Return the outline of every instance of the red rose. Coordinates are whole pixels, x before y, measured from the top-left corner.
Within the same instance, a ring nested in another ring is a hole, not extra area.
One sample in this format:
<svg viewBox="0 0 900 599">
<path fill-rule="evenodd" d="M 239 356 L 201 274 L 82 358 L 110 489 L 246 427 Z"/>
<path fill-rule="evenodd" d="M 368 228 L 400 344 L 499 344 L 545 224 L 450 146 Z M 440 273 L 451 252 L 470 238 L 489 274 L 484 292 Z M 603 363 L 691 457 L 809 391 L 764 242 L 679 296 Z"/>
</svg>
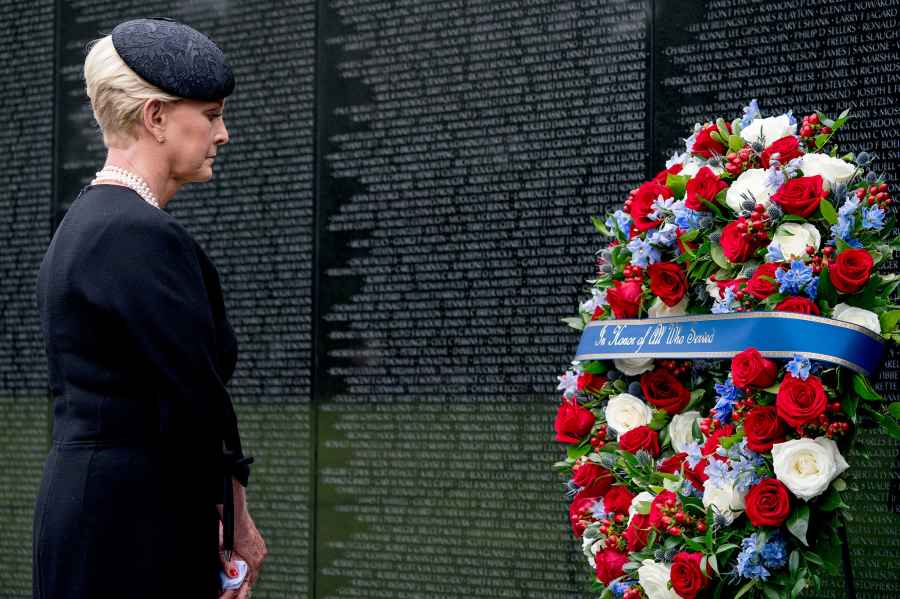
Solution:
<svg viewBox="0 0 900 599">
<path fill-rule="evenodd" d="M 604 506 L 607 512 L 618 513 L 628 515 L 631 502 L 635 495 L 629 491 L 627 487 L 621 485 L 611 486 L 608 492 L 604 496 Z"/>
<path fill-rule="evenodd" d="M 679 414 L 690 401 L 690 391 L 673 375 L 665 369 L 657 368 L 642 375 L 640 381 L 641 389 L 647 401 L 656 408 L 666 411 L 669 415 Z"/>
<path fill-rule="evenodd" d="M 658 440 L 658 432 L 647 426 L 643 425 L 635 428 L 619 436 L 618 441 L 620 449 L 634 453 L 641 449 L 647 451 L 651 456 L 655 457 L 659 455 L 660 451 Z"/>
<path fill-rule="evenodd" d="M 648 541 L 649 535 L 652 528 L 649 521 L 649 515 L 641 514 L 635 514 L 629 523 L 623 535 L 626 540 L 628 552 L 639 551 L 645 547 Z"/>
<path fill-rule="evenodd" d="M 868 282 L 874 263 L 870 254 L 865 249 L 848 248 L 841 252 L 834 263 L 829 266 L 828 271 L 830 280 L 834 287 L 844 293 L 855 293 Z"/>
<path fill-rule="evenodd" d="M 775 311 L 782 311 L 819 316 L 821 313 L 817 305 L 808 298 L 799 296 L 791 296 L 778 303 L 775 307 Z"/>
<path fill-rule="evenodd" d="M 654 177 L 653 181 L 661 185 L 666 185 L 667 181 L 669 175 L 677 175 L 683 170 L 683 165 L 679 163 L 661 171 Z"/>
<path fill-rule="evenodd" d="M 816 420 L 824 413 L 828 402 L 826 393 L 822 384 L 818 377 L 811 375 L 805 381 L 787 373 L 781 384 L 776 399 L 775 405 L 778 416 L 792 427 L 798 427 Z"/>
<path fill-rule="evenodd" d="M 709 211 L 708 207 L 701 201 L 704 200 L 714 204 L 716 203 L 715 198 L 719 192 L 727 187 L 727 183 L 723 181 L 708 167 L 704 167 L 699 170 L 695 176 L 688 181 L 685 187 L 685 206 L 690 209 L 697 211 Z"/>
<path fill-rule="evenodd" d="M 727 259 L 734 263 L 742 263 L 748 260 L 759 247 L 766 244 L 769 239 L 758 239 L 754 236 L 749 238 L 737 229 L 738 221 L 732 221 L 722 230 L 720 244 Z"/>
<path fill-rule="evenodd" d="M 613 580 L 624 574 L 623 565 L 629 561 L 628 556 L 620 552 L 613 549 L 605 549 L 595 555 L 596 572 L 597 579 L 601 581 L 604 585 L 608 585 Z"/>
<path fill-rule="evenodd" d="M 662 221 L 654 220 L 649 219 L 649 215 L 654 211 L 653 204 L 659 196 L 667 199 L 672 197 L 672 192 L 669 188 L 654 181 L 650 181 L 641 185 L 628 200 L 628 210 L 632 218 L 635 227 L 640 231 L 645 231 L 658 227 Z"/>
<path fill-rule="evenodd" d="M 678 264 L 671 262 L 658 262 L 649 266 L 647 271 L 650 278 L 650 288 L 653 294 L 659 297 L 669 307 L 673 306 L 682 300 L 687 290 L 687 283 L 684 271 Z"/>
<path fill-rule="evenodd" d="M 736 291 L 739 289 L 741 284 L 749 280 L 745 278 L 723 279 L 719 280 L 714 275 L 710 275 L 709 281 L 716 284 L 718 288 L 718 294 L 720 299 L 724 299 L 726 289 L 731 288 Z"/>
<path fill-rule="evenodd" d="M 692 153 L 705 158 L 710 158 L 714 155 L 723 155 L 726 148 L 724 144 L 713 139 L 710 134 L 719 130 L 716 124 L 711 124 L 699 131 L 691 149 Z M 731 124 L 726 122 L 726 127 L 729 133 L 731 132 Z"/>
<path fill-rule="evenodd" d="M 692 599 L 709 584 L 710 580 L 700 569 L 700 565 L 703 555 L 698 552 L 686 552 L 682 551 L 675 555 L 670 571 L 671 582 L 674 591 L 684 599 Z"/>
<path fill-rule="evenodd" d="M 779 204 L 786 213 L 806 217 L 815 212 L 825 194 L 823 187 L 823 181 L 820 175 L 809 177 L 799 177 L 789 180 L 781 186 L 779 190 L 771 196 L 771 200 Z"/>
<path fill-rule="evenodd" d="M 747 285 L 746 291 L 756 299 L 762 300 L 777 292 L 779 288 L 775 274 L 779 267 L 777 263 L 764 263 L 755 269 Z M 765 278 L 772 279 L 771 281 Z"/>
<path fill-rule="evenodd" d="M 586 462 L 576 465 L 573 469 L 573 482 L 580 487 L 587 487 L 597 479 L 603 476 L 610 476 L 609 471 L 593 462 Z"/>
<path fill-rule="evenodd" d="M 773 444 L 782 442 L 785 438 L 785 430 L 774 406 L 760 406 L 752 409 L 745 418 L 743 424 L 748 448 L 756 452 L 770 452 Z"/>
<path fill-rule="evenodd" d="M 603 468 L 602 474 L 584 487 L 575 495 L 574 500 L 588 497 L 596 499 L 605 495 L 614 481 L 613 475 Z"/>
<path fill-rule="evenodd" d="M 678 505 L 677 496 L 671 491 L 663 490 L 651 501 L 649 516 L 649 522 L 652 527 L 661 530 L 667 528 L 671 523 L 663 519 L 668 518 L 663 512 L 663 508 L 674 508 Z"/>
<path fill-rule="evenodd" d="M 589 433 L 595 422 L 596 418 L 591 411 L 579 405 L 574 401 L 564 400 L 560 406 L 555 420 L 556 440 L 561 442 L 573 444 L 581 443 L 583 437 Z"/>
<path fill-rule="evenodd" d="M 591 513 L 591 509 L 598 499 L 595 497 L 576 497 L 569 506 L 569 517 L 574 535 L 579 538 L 582 536 L 587 525 L 591 523 L 594 519 Z"/>
<path fill-rule="evenodd" d="M 732 436 L 735 432 L 735 428 L 733 424 L 728 424 L 717 429 L 708 437 L 701 449 L 702 455 L 707 456 L 715 454 L 716 451 L 719 446 L 719 440 L 723 437 Z"/>
<path fill-rule="evenodd" d="M 597 320 L 601 318 L 605 313 L 605 309 L 601 306 L 597 306 L 594 311 L 591 317 L 591 320 Z"/>
<path fill-rule="evenodd" d="M 661 462 L 658 467 L 658 472 L 673 474 L 680 471 L 682 465 L 685 461 L 687 456 L 686 452 L 679 452 Z"/>
<path fill-rule="evenodd" d="M 787 136 L 773 142 L 770 146 L 763 151 L 761 155 L 761 164 L 764 169 L 770 168 L 770 162 L 773 154 L 779 154 L 778 159 L 780 164 L 785 165 L 793 159 L 802 156 L 799 143 L 796 137 L 792 136 Z"/>
<path fill-rule="evenodd" d="M 598 374 L 593 374 L 586 372 L 582 372 L 577 379 L 577 388 L 580 390 L 585 390 L 589 392 L 596 393 L 600 391 L 607 381 L 606 378 Z"/>
<path fill-rule="evenodd" d="M 684 476 L 697 490 L 702 491 L 704 490 L 704 482 L 709 478 L 705 471 L 709 463 L 708 458 L 704 458 L 692 468 L 686 468 L 684 471 Z"/>
<path fill-rule="evenodd" d="M 750 489 L 745 498 L 745 510 L 750 521 L 753 526 L 768 526 L 777 527 L 784 523 L 790 514 L 790 495 L 785 485 L 776 479 L 769 478 L 761 481 Z"/>
<path fill-rule="evenodd" d="M 765 358 L 754 348 L 749 348 L 734 356 L 732 360 L 731 369 L 734 385 L 745 390 L 750 387 L 761 388 L 766 388 L 775 382 L 777 367 L 775 363 Z"/>
<path fill-rule="evenodd" d="M 642 292 L 641 283 L 634 281 L 626 281 L 628 282 L 614 281 L 614 288 L 608 290 L 607 295 L 607 301 L 612 309 L 615 318 L 633 318 L 638 316 L 642 297 Z"/>
</svg>

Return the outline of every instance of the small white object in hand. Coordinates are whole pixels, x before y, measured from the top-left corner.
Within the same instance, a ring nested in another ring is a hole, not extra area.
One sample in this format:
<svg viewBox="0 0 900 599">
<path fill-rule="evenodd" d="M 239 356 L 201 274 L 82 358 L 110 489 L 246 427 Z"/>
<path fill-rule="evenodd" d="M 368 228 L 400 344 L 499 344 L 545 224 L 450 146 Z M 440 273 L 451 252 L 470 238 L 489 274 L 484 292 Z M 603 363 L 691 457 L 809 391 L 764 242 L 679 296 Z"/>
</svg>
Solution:
<svg viewBox="0 0 900 599">
<path fill-rule="evenodd" d="M 236 559 L 231 562 L 233 566 L 237 569 L 237 574 L 234 576 L 230 576 L 224 570 L 220 572 L 220 576 L 221 586 L 223 590 L 237 589 L 241 586 L 248 572 L 248 566 L 246 562 L 242 560 Z"/>
</svg>

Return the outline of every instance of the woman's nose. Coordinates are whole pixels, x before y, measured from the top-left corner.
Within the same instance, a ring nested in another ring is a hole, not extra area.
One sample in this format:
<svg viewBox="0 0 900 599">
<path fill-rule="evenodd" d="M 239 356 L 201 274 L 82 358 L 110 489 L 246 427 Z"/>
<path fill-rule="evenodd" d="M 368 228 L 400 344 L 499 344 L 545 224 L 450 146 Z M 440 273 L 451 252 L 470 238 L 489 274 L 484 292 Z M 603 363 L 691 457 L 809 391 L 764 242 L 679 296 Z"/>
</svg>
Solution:
<svg viewBox="0 0 900 599">
<path fill-rule="evenodd" d="M 226 127 L 223 120 L 219 129 L 216 134 L 215 139 L 216 145 L 223 145 L 228 143 L 229 139 L 229 135 Z"/>
</svg>

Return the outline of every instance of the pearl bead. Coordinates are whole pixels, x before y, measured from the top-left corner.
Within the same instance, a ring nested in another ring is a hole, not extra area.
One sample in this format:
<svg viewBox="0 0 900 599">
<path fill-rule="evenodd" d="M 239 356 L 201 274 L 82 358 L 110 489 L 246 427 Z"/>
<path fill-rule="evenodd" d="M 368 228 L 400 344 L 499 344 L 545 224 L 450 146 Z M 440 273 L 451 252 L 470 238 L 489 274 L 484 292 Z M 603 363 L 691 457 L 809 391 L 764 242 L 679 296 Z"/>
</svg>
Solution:
<svg viewBox="0 0 900 599">
<path fill-rule="evenodd" d="M 112 180 L 123 184 L 137 193 L 140 197 L 153 206 L 160 210 L 159 202 L 147 183 L 140 177 L 131 172 L 116 166 L 108 165 L 97 172 L 95 177 L 90 184 L 94 185 L 99 180 Z"/>
</svg>

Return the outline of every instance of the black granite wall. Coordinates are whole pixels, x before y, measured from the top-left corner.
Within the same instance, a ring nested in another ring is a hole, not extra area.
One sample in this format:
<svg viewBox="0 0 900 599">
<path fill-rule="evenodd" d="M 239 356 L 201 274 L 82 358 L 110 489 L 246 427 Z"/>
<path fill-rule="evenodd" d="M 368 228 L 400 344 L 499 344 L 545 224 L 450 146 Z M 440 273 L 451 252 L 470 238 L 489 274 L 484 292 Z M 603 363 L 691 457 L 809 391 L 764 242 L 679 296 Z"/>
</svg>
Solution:
<svg viewBox="0 0 900 599">
<path fill-rule="evenodd" d="M 587 573 L 568 530 L 560 487 L 550 465 L 560 455 L 551 438 L 556 376 L 569 360 L 578 338 L 558 321 L 573 310 L 597 244 L 589 217 L 622 202 L 629 189 L 657 170 L 696 120 L 738 113 L 749 98 L 758 97 L 764 112 L 854 109 L 857 120 L 840 135 L 849 149 L 874 151 L 892 180 L 900 180 L 897 16 L 900 0 L 767 2 L 760 0 L 678 2 L 666 0 L 424 0 L 164 1 L 58 0 L 40 3 L 0 2 L 0 113 L 6 126 L 0 133 L 0 349 L 0 454 L 0 596 L 24 597 L 30 594 L 30 512 L 48 437 L 46 374 L 33 297 L 35 272 L 55 224 L 103 159 L 103 149 L 81 86 L 84 45 L 127 17 L 169 15 L 210 34 L 227 52 L 239 82 L 225 114 L 231 136 L 210 184 L 183 190 L 168 208 L 200 239 L 219 269 L 241 350 L 232 388 L 247 449 L 257 457 L 250 501 L 272 551 L 255 597 L 583 597 Z M 850 542 L 859 597 L 886 599 L 900 591 L 900 525 L 891 491 L 898 446 L 866 431 L 853 462 L 858 486 Z M 898 368 L 893 354 L 878 385 L 894 400 Z M 821 597 L 841 597 L 837 580 Z"/>
</svg>

